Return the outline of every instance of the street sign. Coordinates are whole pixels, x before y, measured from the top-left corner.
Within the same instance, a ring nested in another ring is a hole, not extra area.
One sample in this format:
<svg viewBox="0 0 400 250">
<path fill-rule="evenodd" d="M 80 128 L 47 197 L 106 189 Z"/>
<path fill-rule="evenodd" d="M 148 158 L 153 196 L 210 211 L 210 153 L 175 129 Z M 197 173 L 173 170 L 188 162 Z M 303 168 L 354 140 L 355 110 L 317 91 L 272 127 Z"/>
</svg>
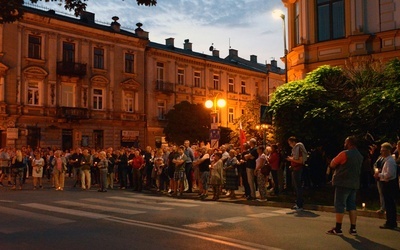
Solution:
<svg viewBox="0 0 400 250">
<path fill-rule="evenodd" d="M 213 140 L 219 140 L 220 138 L 220 130 L 218 129 L 211 129 L 210 132 L 210 139 Z"/>
<path fill-rule="evenodd" d="M 270 111 L 270 106 L 265 105 L 261 105 L 260 110 L 260 124 L 272 124 L 272 115 Z"/>
<path fill-rule="evenodd" d="M 210 147 L 211 148 L 219 148 L 219 140 L 211 140 Z"/>
</svg>

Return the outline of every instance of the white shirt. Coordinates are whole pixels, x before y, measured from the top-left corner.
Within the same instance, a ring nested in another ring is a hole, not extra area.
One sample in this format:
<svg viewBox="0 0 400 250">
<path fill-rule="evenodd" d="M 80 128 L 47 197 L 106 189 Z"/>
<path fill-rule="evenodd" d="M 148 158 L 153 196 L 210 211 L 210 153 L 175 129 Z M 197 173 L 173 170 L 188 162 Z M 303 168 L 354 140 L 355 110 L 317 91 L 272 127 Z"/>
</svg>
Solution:
<svg viewBox="0 0 400 250">
<path fill-rule="evenodd" d="M 397 170 L 397 165 L 395 161 L 391 155 L 384 158 L 384 162 L 383 167 L 381 173 L 379 173 L 380 181 L 384 181 L 387 182 L 396 178 Z"/>
</svg>

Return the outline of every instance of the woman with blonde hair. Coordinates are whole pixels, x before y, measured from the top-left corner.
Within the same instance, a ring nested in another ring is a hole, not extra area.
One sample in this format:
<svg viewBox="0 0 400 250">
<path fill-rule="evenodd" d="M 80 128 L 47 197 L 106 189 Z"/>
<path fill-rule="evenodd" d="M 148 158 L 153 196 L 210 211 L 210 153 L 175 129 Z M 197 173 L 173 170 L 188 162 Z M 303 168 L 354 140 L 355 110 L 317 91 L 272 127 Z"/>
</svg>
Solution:
<svg viewBox="0 0 400 250">
<path fill-rule="evenodd" d="M 19 185 L 19 190 L 22 190 L 24 171 L 24 170 L 26 166 L 24 162 L 22 152 L 21 150 L 17 150 L 15 155 L 12 159 L 12 165 L 11 163 L 13 178 L 13 186 L 11 189 L 15 190 L 16 189 L 17 181 L 18 179 Z"/>
<path fill-rule="evenodd" d="M 51 164 L 53 165 L 53 177 L 54 175 L 55 186 L 56 190 L 61 191 L 64 189 L 65 175 L 65 173 L 67 169 L 67 162 L 65 157 L 61 155 L 62 151 L 61 150 L 57 150 L 54 154 L 54 157 Z"/>
<path fill-rule="evenodd" d="M 35 190 L 37 189 L 37 185 L 39 185 L 40 190 L 41 189 L 43 188 L 42 183 L 43 172 L 44 166 L 44 160 L 41 156 L 40 152 L 39 151 L 35 151 L 34 156 L 35 154 L 35 158 L 32 161 L 32 169 L 33 185 L 33 189 Z"/>
<path fill-rule="evenodd" d="M 99 154 L 99 158 L 100 160 L 96 165 L 99 170 L 100 176 L 100 189 L 97 191 L 100 192 L 107 192 L 107 181 L 108 165 L 108 161 L 106 157 L 106 153 L 105 151 L 101 151 Z"/>
</svg>

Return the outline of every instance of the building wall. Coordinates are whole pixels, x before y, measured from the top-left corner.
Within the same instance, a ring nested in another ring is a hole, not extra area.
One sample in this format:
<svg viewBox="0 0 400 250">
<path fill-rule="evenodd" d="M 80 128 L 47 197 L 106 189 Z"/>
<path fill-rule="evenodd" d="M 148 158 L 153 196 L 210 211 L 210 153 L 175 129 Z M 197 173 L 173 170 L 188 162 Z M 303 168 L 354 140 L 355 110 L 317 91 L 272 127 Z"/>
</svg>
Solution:
<svg viewBox="0 0 400 250">
<path fill-rule="evenodd" d="M 343 37 L 335 39 L 331 39 L 320 42 L 318 40 L 318 23 L 317 4 L 315 0 L 282 0 L 288 11 L 288 42 L 289 46 L 288 63 L 288 76 L 290 81 L 304 78 L 307 72 L 311 71 L 322 65 L 342 66 L 346 64 L 364 60 L 378 59 L 384 62 L 400 56 L 400 8 L 400 0 L 386 0 L 382 1 L 378 0 L 355 0 L 343 1 L 344 7 L 345 32 Z M 298 35 L 296 35 L 296 16 L 297 11 L 299 16 Z"/>
<path fill-rule="evenodd" d="M 93 147 L 118 147 L 121 143 L 121 131 L 137 131 L 141 142 L 145 141 L 144 102 L 144 52 L 148 39 L 139 37 L 134 34 L 121 33 L 112 29 L 102 28 L 92 25 L 82 24 L 34 12 L 27 11 L 23 20 L 10 24 L 1 25 L 1 53 L 0 61 L 4 69 L 0 73 L 4 83 L 4 89 L 0 101 L 4 98 L 5 114 L 0 125 L 3 134 L 8 134 L 7 130 L 18 128 L 17 138 L 2 140 L 2 146 L 20 147 L 33 140 L 43 147 L 51 146 L 65 147 L 65 131 L 71 131 L 71 148 L 83 145 Z M 82 77 L 58 72 L 57 63 L 63 60 L 63 42 L 75 44 L 75 63 L 85 65 L 86 72 Z M 29 35 L 41 38 L 41 49 L 40 58 L 32 58 L 28 56 Z M 124 53 L 132 53 L 135 57 L 134 73 L 124 73 Z M 94 48 L 104 49 L 104 66 L 101 70 L 94 68 Z M 136 109 L 128 112 L 124 109 L 125 93 L 135 93 Z M 28 89 L 32 83 L 36 84 L 39 94 L 38 102 L 33 104 L 29 100 L 30 93 Z M 102 89 L 102 109 L 95 109 L 93 99 L 95 94 L 94 89 Z M 36 138 L 27 131 L 40 131 L 40 138 Z M 95 137 L 97 131 L 102 131 L 102 138 Z M 63 90 L 64 86 L 70 90 L 69 97 Z"/>
</svg>

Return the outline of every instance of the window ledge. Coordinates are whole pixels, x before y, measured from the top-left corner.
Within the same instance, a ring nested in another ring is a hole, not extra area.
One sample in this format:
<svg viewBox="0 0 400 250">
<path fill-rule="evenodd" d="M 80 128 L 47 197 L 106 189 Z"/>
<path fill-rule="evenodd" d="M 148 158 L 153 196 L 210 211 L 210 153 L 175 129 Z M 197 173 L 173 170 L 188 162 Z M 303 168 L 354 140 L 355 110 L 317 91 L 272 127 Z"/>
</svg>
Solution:
<svg viewBox="0 0 400 250">
<path fill-rule="evenodd" d="M 33 58 L 25 57 L 25 60 L 29 62 L 42 63 L 44 64 L 46 62 L 44 61 L 46 60 Z"/>
</svg>

